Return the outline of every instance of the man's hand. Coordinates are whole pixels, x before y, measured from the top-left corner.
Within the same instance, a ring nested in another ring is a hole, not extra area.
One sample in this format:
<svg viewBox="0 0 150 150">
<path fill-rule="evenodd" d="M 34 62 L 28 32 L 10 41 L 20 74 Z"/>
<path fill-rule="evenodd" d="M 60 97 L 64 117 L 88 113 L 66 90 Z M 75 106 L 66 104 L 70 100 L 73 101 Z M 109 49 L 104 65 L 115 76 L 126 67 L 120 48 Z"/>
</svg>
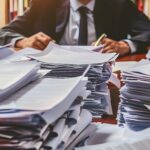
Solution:
<svg viewBox="0 0 150 150">
<path fill-rule="evenodd" d="M 122 41 L 115 41 L 108 38 L 104 38 L 101 42 L 101 44 L 104 44 L 104 49 L 103 47 L 102 53 L 110 53 L 115 52 L 120 54 L 120 56 L 122 56 L 126 54 L 130 53 L 130 48 L 128 44 L 126 42 Z"/>
<path fill-rule="evenodd" d="M 16 48 L 20 48 L 22 49 L 28 47 L 34 48 L 40 50 L 41 50 L 45 49 L 50 41 L 53 41 L 53 39 L 45 34 L 41 32 L 38 33 L 30 37 L 21 39 L 16 42 L 15 47 Z"/>
</svg>

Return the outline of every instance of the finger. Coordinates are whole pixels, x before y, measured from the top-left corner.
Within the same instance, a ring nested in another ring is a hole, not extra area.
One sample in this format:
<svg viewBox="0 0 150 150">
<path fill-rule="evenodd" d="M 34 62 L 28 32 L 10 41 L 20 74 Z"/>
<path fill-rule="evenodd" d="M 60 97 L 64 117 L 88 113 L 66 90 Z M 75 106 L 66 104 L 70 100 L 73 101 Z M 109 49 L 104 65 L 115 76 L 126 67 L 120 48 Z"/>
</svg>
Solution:
<svg viewBox="0 0 150 150">
<path fill-rule="evenodd" d="M 40 32 L 39 36 L 40 36 L 44 39 L 49 43 L 50 41 L 54 41 L 51 37 L 41 32 Z"/>
<path fill-rule="evenodd" d="M 37 40 L 33 43 L 33 47 L 35 47 L 40 50 L 43 50 L 46 46 L 38 40 Z"/>
<path fill-rule="evenodd" d="M 37 43 L 40 47 L 40 48 L 44 49 L 48 44 L 50 42 L 48 42 L 42 37 L 38 35 L 38 36 L 35 37 L 35 40 L 39 43 Z"/>
<path fill-rule="evenodd" d="M 91 46 L 95 46 L 96 42 L 92 42 Z"/>
<path fill-rule="evenodd" d="M 101 44 L 108 44 L 112 42 L 112 40 L 107 38 L 104 38 L 101 42 Z"/>
<path fill-rule="evenodd" d="M 53 39 L 45 34 L 40 32 L 41 33 L 39 33 L 34 37 L 37 39 L 41 42 L 46 46 L 50 43 L 49 42 L 53 40 Z"/>
<path fill-rule="evenodd" d="M 42 48 L 40 48 L 37 44 L 33 44 L 29 47 L 39 50 L 42 50 Z"/>
<path fill-rule="evenodd" d="M 114 51 L 112 50 L 108 50 L 107 53 L 114 53 Z"/>
<path fill-rule="evenodd" d="M 102 53 L 113 53 L 115 51 L 112 49 L 110 49 L 106 51 L 102 51 Z"/>
<path fill-rule="evenodd" d="M 40 35 L 39 35 L 35 38 L 43 44 L 43 45 L 47 46 L 50 41 L 51 40 L 47 38 Z"/>
<path fill-rule="evenodd" d="M 46 37 L 51 39 L 51 37 L 50 37 L 44 33 L 42 32 L 37 33 L 41 36 Z"/>
<path fill-rule="evenodd" d="M 114 47 L 110 46 L 106 46 L 108 47 L 104 47 L 102 50 L 103 53 L 105 53 L 110 50 L 114 49 Z"/>
<path fill-rule="evenodd" d="M 117 43 L 116 41 L 106 38 L 103 40 L 103 44 L 105 45 L 104 48 L 107 49 L 105 48 L 110 47 L 112 49 L 114 49 L 116 47 Z"/>
</svg>

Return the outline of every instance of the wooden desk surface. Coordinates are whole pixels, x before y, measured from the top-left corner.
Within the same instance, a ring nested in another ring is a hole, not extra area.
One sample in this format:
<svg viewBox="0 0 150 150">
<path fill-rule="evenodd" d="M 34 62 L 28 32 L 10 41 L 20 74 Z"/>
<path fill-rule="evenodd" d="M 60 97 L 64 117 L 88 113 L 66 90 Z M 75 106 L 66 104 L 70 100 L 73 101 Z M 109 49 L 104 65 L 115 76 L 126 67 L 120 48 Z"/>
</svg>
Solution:
<svg viewBox="0 0 150 150">
<path fill-rule="evenodd" d="M 129 55 L 121 57 L 118 58 L 117 61 L 140 61 L 141 59 L 145 59 L 146 58 L 146 54 L 136 54 L 132 55 Z"/>
</svg>

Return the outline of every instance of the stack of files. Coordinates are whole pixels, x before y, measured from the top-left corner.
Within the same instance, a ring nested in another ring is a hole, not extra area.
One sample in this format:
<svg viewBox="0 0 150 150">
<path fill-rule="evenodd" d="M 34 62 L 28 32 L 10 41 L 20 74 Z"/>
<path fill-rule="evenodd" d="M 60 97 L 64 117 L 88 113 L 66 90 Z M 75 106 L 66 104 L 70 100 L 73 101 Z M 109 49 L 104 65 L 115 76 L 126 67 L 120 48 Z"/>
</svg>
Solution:
<svg viewBox="0 0 150 150">
<path fill-rule="evenodd" d="M 74 51 L 74 47 L 70 48 L 68 46 L 66 50 L 65 47 L 61 47 L 55 44 L 49 44 L 47 48 L 41 53 L 37 54 L 29 55 L 30 58 L 35 59 L 43 63 L 40 65 L 44 68 L 51 69 L 51 71 L 47 76 L 52 78 L 63 78 L 74 77 L 84 75 L 88 78 L 87 91 L 88 89 L 91 94 L 86 98 L 84 108 L 90 110 L 95 117 L 100 117 L 104 114 L 106 113 L 108 114 L 112 114 L 112 111 L 110 101 L 110 97 L 108 88 L 106 84 L 110 77 L 112 72 L 112 68 L 108 62 L 114 62 L 117 56 L 115 53 L 111 54 L 102 54 L 98 53 L 88 50 L 86 52 L 86 50 L 82 48 L 81 51 L 76 47 Z"/>
<path fill-rule="evenodd" d="M 119 105 L 118 118 L 118 122 L 120 126 L 124 126 L 126 125 L 133 130 L 137 130 L 136 131 L 145 129 L 150 127 L 150 98 L 150 91 L 149 86 L 150 88 L 150 62 L 147 60 L 143 60 L 139 62 L 134 66 L 129 69 L 123 71 L 122 73 L 123 81 L 126 84 L 121 88 L 120 93 L 120 97 L 121 101 Z"/>
<path fill-rule="evenodd" d="M 77 143 L 79 142 L 75 142 L 76 140 L 80 142 L 81 141 L 90 136 L 91 136 L 96 129 L 96 127 L 92 128 L 92 130 L 93 131 L 84 133 L 84 136 L 82 133 L 86 131 L 89 127 L 92 120 L 92 116 L 87 110 L 83 109 L 82 109 L 80 113 L 80 114 L 77 119 L 75 119 L 67 118 L 63 116 L 58 120 L 57 121 L 54 128 L 52 128 L 51 132 L 48 137 L 46 141 L 44 143 L 42 147 L 45 149 L 53 149 L 62 150 L 66 149 L 71 150 L 70 146 L 71 148 L 73 145 L 73 149 L 76 145 L 77 144 L 71 144 L 74 143 L 74 142 Z M 73 120 L 77 120 L 75 121 L 73 123 Z M 77 117 L 72 117 L 75 118 Z M 81 135 L 82 134 L 82 137 Z"/>
<path fill-rule="evenodd" d="M 83 104 L 83 100 L 88 94 L 87 89 L 86 91 L 87 78 L 80 76 L 80 77 L 61 79 L 48 78 L 46 77 L 35 81 L 22 88 L 17 92 L 12 95 L 0 103 L 0 149 L 9 149 L 20 150 L 25 149 L 29 150 L 56 149 L 64 149 L 68 147 L 78 136 L 82 131 L 88 127 L 92 120 L 92 115 L 86 110 L 82 108 Z M 81 139 L 90 136 L 91 132 L 83 136 Z"/>
<path fill-rule="evenodd" d="M 13 93 L 30 82 L 36 80 L 39 76 L 38 71 L 40 68 L 40 64 L 36 62 L 12 62 L 8 63 L 0 62 L 0 96 L 0 101 L 2 101 L 4 100 Z"/>
<path fill-rule="evenodd" d="M 93 117 L 100 117 L 104 114 L 112 114 L 111 103 L 110 105 L 111 100 L 110 99 L 109 90 L 106 83 L 109 79 L 111 75 L 111 69 L 106 64 L 97 66 L 99 65 L 91 66 L 89 69 L 89 66 L 76 65 L 72 65 L 68 66 L 64 65 L 58 66 L 46 64 L 45 64 L 40 65 L 44 68 L 47 68 L 51 70 L 46 76 L 46 77 L 57 78 L 66 78 L 80 76 L 84 74 L 85 74 L 86 77 L 88 77 L 87 90 L 89 91 L 89 95 L 88 96 L 84 101 L 85 102 L 83 108 L 87 109 L 92 113 Z M 86 71 L 86 75 L 85 73 Z"/>
<path fill-rule="evenodd" d="M 109 79 L 111 75 L 112 70 L 109 64 L 104 64 L 102 65 L 96 65 L 91 67 L 89 71 L 88 71 L 86 75 L 88 78 L 87 90 L 91 91 L 91 93 L 85 100 L 85 106 L 84 104 L 83 108 L 90 110 L 91 114 L 92 112 L 93 117 L 102 117 L 102 115 L 107 114 L 111 115 L 112 114 L 111 103 L 108 86 L 107 87 L 107 82 Z"/>
</svg>

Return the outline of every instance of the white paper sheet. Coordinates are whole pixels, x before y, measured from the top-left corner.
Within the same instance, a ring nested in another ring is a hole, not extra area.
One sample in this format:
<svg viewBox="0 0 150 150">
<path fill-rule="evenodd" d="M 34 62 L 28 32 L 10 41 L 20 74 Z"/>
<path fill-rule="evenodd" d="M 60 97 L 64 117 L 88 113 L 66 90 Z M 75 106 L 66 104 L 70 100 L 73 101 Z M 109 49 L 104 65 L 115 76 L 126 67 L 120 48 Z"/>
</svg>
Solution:
<svg viewBox="0 0 150 150">
<path fill-rule="evenodd" d="M 70 99 L 74 100 L 75 98 L 73 93 L 76 93 L 75 96 L 77 93 L 75 89 L 78 87 L 80 87 L 80 83 L 81 77 L 75 77 L 77 78 L 63 79 L 55 79 L 47 78 L 40 80 L 37 81 L 23 88 L 16 93 L 10 97 L 4 102 L 0 103 L 0 109 L 10 109 L 36 110 L 43 111 L 48 110 L 56 106 L 63 101 L 69 98 Z M 59 90 L 59 95 L 58 93 Z"/>
<path fill-rule="evenodd" d="M 0 46 L 0 60 L 6 59 L 8 57 L 14 54 L 16 52 L 14 50 L 6 46 Z"/>
<path fill-rule="evenodd" d="M 97 46 L 60 46 L 67 50 L 70 50 L 80 52 L 101 52 L 101 51 L 104 47 L 104 45 L 101 45 Z"/>
<path fill-rule="evenodd" d="M 12 63 L 0 63 L 0 90 L 4 90 L 12 86 L 14 86 L 14 84 L 17 84 L 20 80 L 24 80 L 22 79 L 24 78 L 29 74 L 35 71 L 36 68 L 36 71 L 40 67 L 38 63 L 34 62 L 22 62 L 16 63 L 18 62 L 14 63 L 16 62 Z"/>
<path fill-rule="evenodd" d="M 101 64 L 107 62 L 114 61 L 114 59 L 117 55 L 116 53 L 102 54 L 98 53 L 84 52 L 79 52 L 81 53 L 74 51 L 66 50 L 59 46 L 54 44 L 49 44 L 45 51 L 39 54 L 37 54 L 29 55 L 29 57 L 45 63 L 56 64 L 71 64 L 78 65 L 95 64 Z"/>
<path fill-rule="evenodd" d="M 135 65 L 136 65 L 137 62 L 135 61 L 124 61 L 122 62 L 115 62 L 115 65 L 113 67 L 113 72 L 126 70 L 127 69 Z"/>
</svg>

